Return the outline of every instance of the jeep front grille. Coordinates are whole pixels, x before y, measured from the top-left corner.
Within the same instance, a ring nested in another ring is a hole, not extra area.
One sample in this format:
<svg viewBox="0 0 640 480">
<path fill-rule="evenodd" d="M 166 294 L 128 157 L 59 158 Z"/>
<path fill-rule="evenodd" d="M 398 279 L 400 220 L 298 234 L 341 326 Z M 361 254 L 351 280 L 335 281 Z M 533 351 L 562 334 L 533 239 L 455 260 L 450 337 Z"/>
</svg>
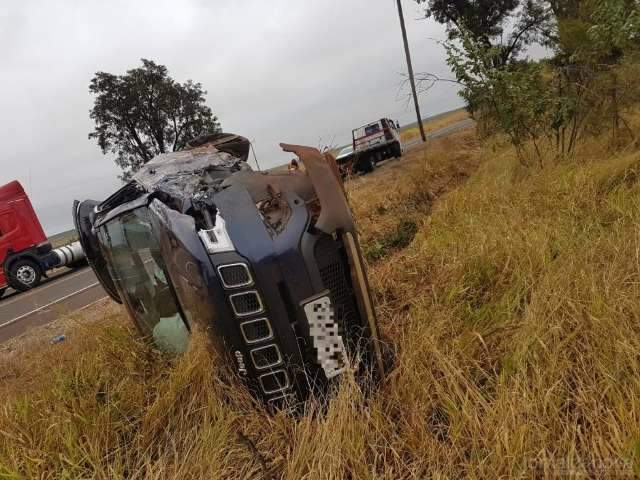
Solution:
<svg viewBox="0 0 640 480">
<path fill-rule="evenodd" d="M 270 398 L 268 402 L 272 407 L 281 408 L 290 406 L 294 404 L 296 397 L 292 392 L 286 392 L 278 396 Z"/>
<path fill-rule="evenodd" d="M 218 269 L 219 274 L 225 288 L 237 288 L 251 285 L 253 281 L 247 265 L 240 263 L 219 266 Z"/>
<path fill-rule="evenodd" d="M 254 349 L 250 352 L 254 366 L 258 369 L 264 369 L 276 366 L 282 363 L 282 357 L 278 348 L 275 344 L 274 344 Z"/>
<path fill-rule="evenodd" d="M 235 314 L 240 317 L 248 316 L 262 312 L 263 308 L 262 302 L 257 291 L 254 290 L 230 295 L 231 304 Z"/>
<path fill-rule="evenodd" d="M 273 338 L 273 332 L 270 323 L 266 318 L 259 318 L 261 319 L 252 320 L 244 322 L 240 325 L 243 337 L 247 344 L 252 344 Z"/>
<path fill-rule="evenodd" d="M 277 371 L 264 374 L 259 377 L 260 384 L 265 394 L 270 394 L 282 391 L 288 389 L 290 385 L 288 376 L 285 370 L 277 370 Z"/>
<path fill-rule="evenodd" d="M 354 296 L 352 291 L 350 279 L 350 273 L 345 266 L 339 250 L 339 246 L 335 240 L 330 236 L 327 235 L 320 238 L 315 245 L 314 254 L 319 270 L 324 287 L 330 292 L 330 296 L 334 310 L 335 319 L 342 328 L 348 329 L 358 323 L 357 309 Z"/>
</svg>

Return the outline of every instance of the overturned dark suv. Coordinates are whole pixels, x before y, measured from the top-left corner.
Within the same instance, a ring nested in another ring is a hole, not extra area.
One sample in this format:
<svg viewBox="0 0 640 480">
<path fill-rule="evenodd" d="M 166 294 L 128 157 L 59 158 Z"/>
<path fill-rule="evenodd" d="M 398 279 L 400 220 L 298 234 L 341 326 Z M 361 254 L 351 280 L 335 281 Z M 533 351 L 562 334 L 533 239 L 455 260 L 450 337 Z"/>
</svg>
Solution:
<svg viewBox="0 0 640 480">
<path fill-rule="evenodd" d="M 332 157 L 309 147 L 282 145 L 283 149 L 298 156 L 303 168 L 261 173 L 253 171 L 246 162 L 250 143 L 243 137 L 230 134 L 215 134 L 192 141 L 184 151 L 160 155 L 143 167 L 128 184 L 102 203 L 89 200 L 74 203 L 75 222 L 84 250 L 103 287 L 115 301 L 124 304 L 142 334 L 166 351 L 185 351 L 192 331 L 197 325 L 209 332 L 217 348 L 230 360 L 253 393 L 268 402 L 304 400 L 312 391 L 325 389 L 331 379 L 352 368 L 384 373 L 374 308 L 350 210 Z"/>
</svg>

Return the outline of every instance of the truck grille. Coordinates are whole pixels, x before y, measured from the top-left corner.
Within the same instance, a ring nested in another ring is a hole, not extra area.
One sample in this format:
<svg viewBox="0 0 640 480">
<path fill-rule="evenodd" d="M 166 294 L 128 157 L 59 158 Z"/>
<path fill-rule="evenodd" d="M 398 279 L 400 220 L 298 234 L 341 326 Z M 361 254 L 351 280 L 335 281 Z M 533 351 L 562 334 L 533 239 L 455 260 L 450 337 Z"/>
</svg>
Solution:
<svg viewBox="0 0 640 480">
<path fill-rule="evenodd" d="M 335 319 L 340 327 L 349 331 L 359 323 L 357 311 L 348 270 L 345 265 L 338 246 L 331 236 L 323 236 L 318 241 L 315 246 L 314 254 L 319 270 L 324 287 L 330 292 L 330 296 L 334 311 Z"/>
</svg>

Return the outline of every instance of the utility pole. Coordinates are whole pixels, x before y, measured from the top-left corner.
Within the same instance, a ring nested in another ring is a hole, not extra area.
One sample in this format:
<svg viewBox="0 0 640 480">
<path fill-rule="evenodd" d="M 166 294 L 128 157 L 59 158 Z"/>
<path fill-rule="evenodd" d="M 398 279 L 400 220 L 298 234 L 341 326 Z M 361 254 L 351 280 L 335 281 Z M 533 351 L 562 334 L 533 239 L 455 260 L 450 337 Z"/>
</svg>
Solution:
<svg viewBox="0 0 640 480">
<path fill-rule="evenodd" d="M 423 142 L 425 142 L 426 138 L 422 121 L 417 95 L 409 47 L 407 37 L 401 0 L 397 0 L 397 5 L 403 39 L 405 53 L 408 69 L 409 78 L 415 107 L 420 134 Z"/>
<path fill-rule="evenodd" d="M 250 146 L 256 165 L 258 169 L 258 171 L 261 171 L 260 165 L 259 165 L 253 144 L 255 141 L 255 139 L 252 143 L 250 140 Z"/>
</svg>

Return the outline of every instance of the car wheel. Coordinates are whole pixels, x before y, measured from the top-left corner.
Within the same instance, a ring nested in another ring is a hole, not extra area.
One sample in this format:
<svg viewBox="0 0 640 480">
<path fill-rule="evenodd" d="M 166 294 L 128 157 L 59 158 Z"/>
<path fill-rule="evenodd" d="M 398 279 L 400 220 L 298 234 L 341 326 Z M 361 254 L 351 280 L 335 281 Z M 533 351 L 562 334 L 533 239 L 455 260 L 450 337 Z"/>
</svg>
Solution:
<svg viewBox="0 0 640 480">
<path fill-rule="evenodd" d="M 15 289 L 19 291 L 25 291 L 36 287 L 41 282 L 42 273 L 39 265 L 34 261 L 26 259 L 16 261 L 12 264 L 9 270 L 9 284 Z"/>
<path fill-rule="evenodd" d="M 6 290 L 6 288 L 0 288 L 0 297 L 1 299 L 4 294 Z"/>
</svg>

